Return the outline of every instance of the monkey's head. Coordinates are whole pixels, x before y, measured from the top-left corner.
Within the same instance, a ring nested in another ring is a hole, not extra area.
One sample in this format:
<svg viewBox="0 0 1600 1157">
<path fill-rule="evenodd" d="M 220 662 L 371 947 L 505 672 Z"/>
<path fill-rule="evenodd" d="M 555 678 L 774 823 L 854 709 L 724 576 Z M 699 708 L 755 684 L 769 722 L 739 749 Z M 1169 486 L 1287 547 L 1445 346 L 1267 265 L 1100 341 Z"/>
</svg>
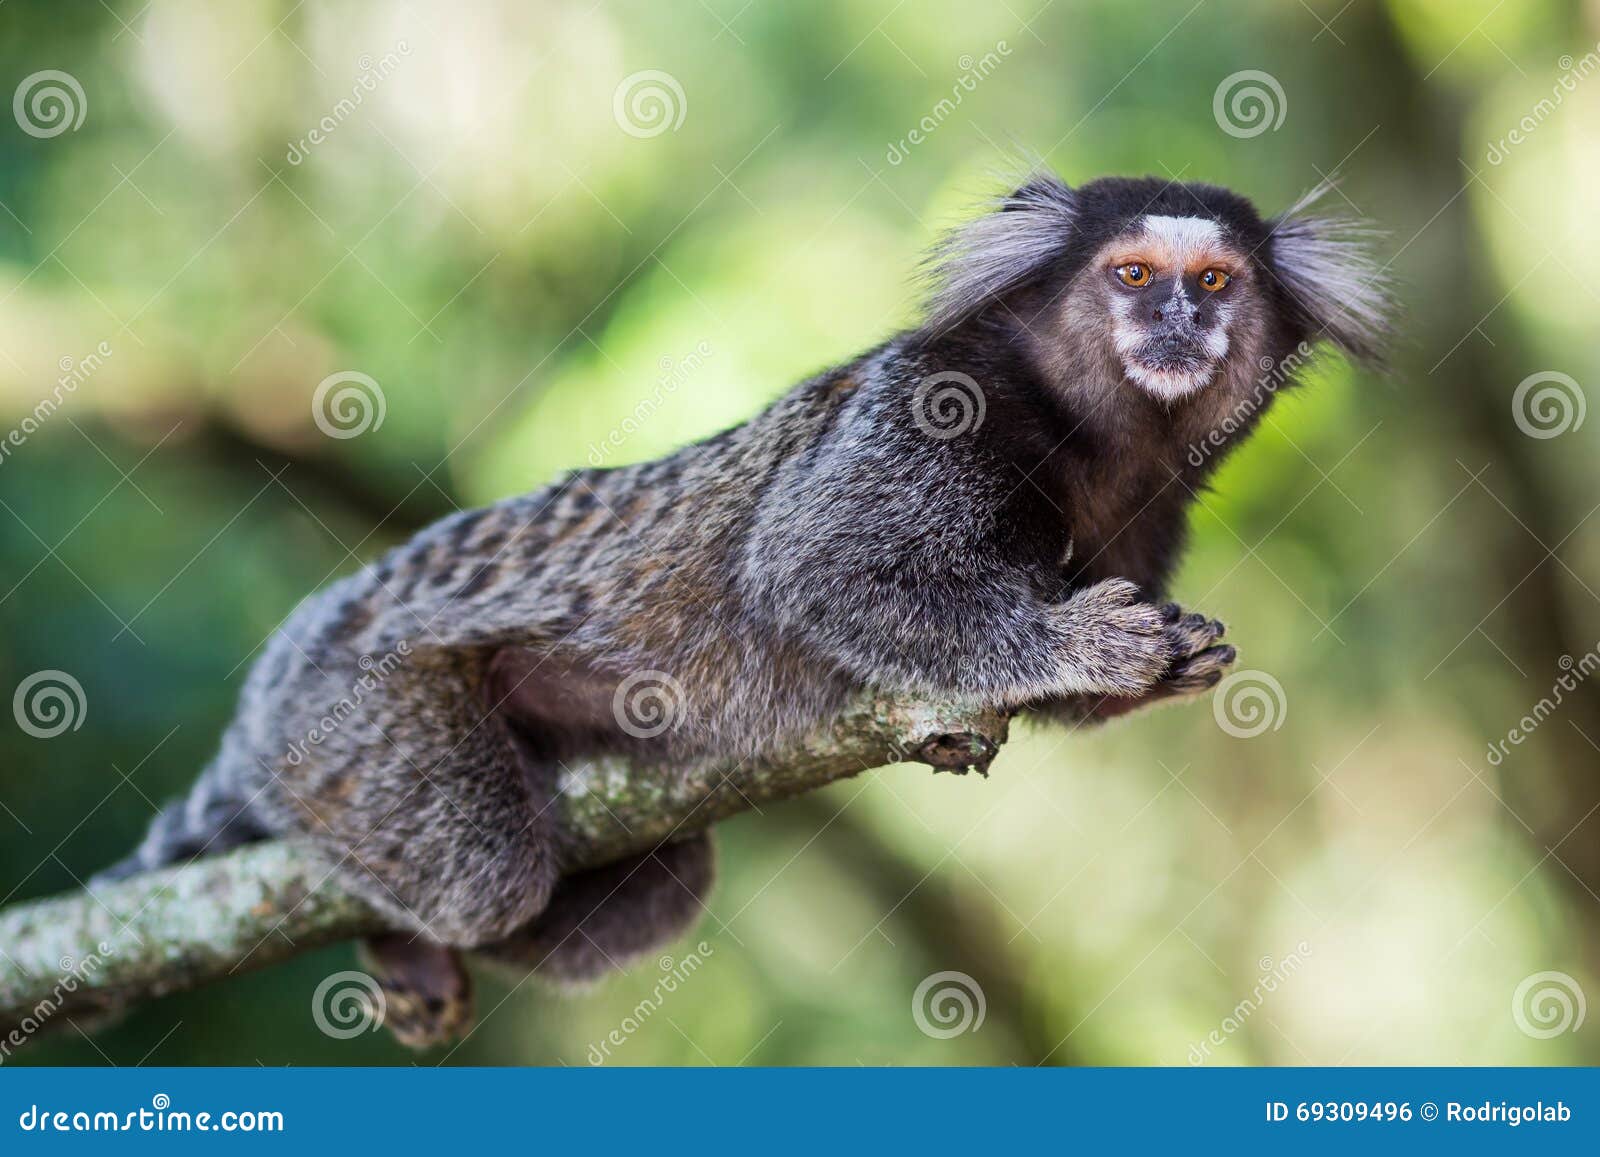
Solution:
<svg viewBox="0 0 1600 1157">
<path fill-rule="evenodd" d="M 1168 405 L 1207 393 L 1237 393 L 1304 344 L 1326 341 L 1361 360 L 1376 359 L 1384 335 L 1387 300 L 1383 277 L 1366 252 L 1361 227 L 1304 213 L 1325 188 L 1320 188 L 1278 217 L 1263 219 L 1246 198 L 1216 186 L 1149 179 L 1100 179 L 1074 189 L 1048 174 L 1035 176 L 1000 202 L 996 210 L 955 234 L 935 254 L 937 280 L 928 324 L 939 332 L 972 320 L 1025 336 L 1063 388 L 1100 393 L 1110 389 L 1137 389 Z"/>
</svg>

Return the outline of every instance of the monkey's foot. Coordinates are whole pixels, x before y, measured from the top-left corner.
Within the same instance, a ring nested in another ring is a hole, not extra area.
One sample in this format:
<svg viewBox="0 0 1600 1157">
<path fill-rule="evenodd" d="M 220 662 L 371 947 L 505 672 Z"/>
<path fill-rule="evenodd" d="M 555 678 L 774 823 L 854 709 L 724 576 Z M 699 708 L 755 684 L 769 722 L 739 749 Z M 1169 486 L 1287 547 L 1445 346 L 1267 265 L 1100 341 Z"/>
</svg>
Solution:
<svg viewBox="0 0 1600 1157">
<path fill-rule="evenodd" d="M 473 1021 L 472 983 L 457 951 L 400 932 L 366 939 L 361 948 L 362 960 L 381 989 L 383 1000 L 383 1022 L 400 1043 L 419 1050 L 447 1043 L 463 1035 Z"/>
</svg>

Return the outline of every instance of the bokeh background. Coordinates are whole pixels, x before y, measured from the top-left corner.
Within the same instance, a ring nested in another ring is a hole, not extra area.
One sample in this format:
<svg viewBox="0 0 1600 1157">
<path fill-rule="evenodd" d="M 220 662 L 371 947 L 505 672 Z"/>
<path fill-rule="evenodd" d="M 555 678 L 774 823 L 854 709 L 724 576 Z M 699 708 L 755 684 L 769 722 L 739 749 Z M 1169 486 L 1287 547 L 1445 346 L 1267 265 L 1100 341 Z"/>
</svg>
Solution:
<svg viewBox="0 0 1600 1157">
<path fill-rule="evenodd" d="M 25 90 L 0 125 L 0 428 L 17 431 L 0 460 L 0 693 L 57 670 L 84 689 L 75 729 L 40 739 L 0 712 L 0 894 L 9 903 L 69 889 L 135 842 L 157 803 L 182 790 L 211 752 L 253 653 L 301 597 L 442 513 L 540 485 L 565 467 L 648 457 L 748 416 L 801 377 L 877 341 L 915 318 L 914 264 L 1020 154 L 1041 157 L 1071 181 L 1124 172 L 1227 183 L 1274 211 L 1337 171 L 1331 208 L 1375 221 L 1405 310 L 1393 373 L 1377 378 L 1329 359 L 1226 467 L 1198 509 L 1176 596 L 1227 621 L 1260 696 L 1220 713 L 1205 701 L 1073 735 L 1023 729 L 983 781 L 897 767 L 724 825 L 722 878 L 700 931 L 675 956 L 706 949 L 695 975 L 628 1029 L 665 974 L 656 961 L 576 997 L 482 977 L 483 1023 L 462 1048 L 421 1061 L 586 1064 L 615 1029 L 606 1064 L 1600 1063 L 1600 1011 L 1579 1024 L 1579 1001 L 1600 997 L 1600 698 L 1586 681 L 1600 636 L 1599 418 L 1581 421 L 1600 371 L 1600 3 L 1425 0 L 1102 5 L 1066 0 L 965 3 L 352 3 L 10 0 L 0 12 L 0 88 Z M 315 1025 L 313 991 L 354 959 L 347 945 L 138 1010 L 114 1027 L 59 1026 L 9 1063 L 412 1063 L 383 1033 L 333 1040 Z M 317 385 L 342 370 L 369 375 L 385 403 L 331 438 L 318 424 Z M 957 972 L 982 1025 L 913 1012 L 919 984 Z M 53 124 L 26 99 L 52 82 L 76 107 Z"/>
</svg>

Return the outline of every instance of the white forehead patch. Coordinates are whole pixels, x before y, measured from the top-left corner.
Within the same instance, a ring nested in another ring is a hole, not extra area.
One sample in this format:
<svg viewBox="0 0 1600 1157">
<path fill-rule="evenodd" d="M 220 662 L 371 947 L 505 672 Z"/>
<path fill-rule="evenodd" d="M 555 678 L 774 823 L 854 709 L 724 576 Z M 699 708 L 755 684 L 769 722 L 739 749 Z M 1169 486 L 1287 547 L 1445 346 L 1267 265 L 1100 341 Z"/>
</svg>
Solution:
<svg viewBox="0 0 1600 1157">
<path fill-rule="evenodd" d="M 1141 219 L 1141 225 L 1147 237 L 1164 251 L 1164 256 L 1170 264 L 1179 266 L 1214 255 L 1225 241 L 1217 222 L 1203 218 L 1148 215 Z"/>
</svg>

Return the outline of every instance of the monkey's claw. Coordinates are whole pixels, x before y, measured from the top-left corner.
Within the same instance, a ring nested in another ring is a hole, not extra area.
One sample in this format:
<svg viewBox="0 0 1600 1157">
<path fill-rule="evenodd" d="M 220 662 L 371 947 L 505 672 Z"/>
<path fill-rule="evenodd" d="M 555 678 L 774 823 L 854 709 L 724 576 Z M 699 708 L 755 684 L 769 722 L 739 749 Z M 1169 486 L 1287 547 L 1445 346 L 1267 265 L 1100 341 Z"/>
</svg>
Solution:
<svg viewBox="0 0 1600 1157">
<path fill-rule="evenodd" d="M 1236 659 L 1237 652 L 1233 646 L 1219 643 L 1227 628 L 1220 621 L 1195 613 L 1185 614 L 1176 603 L 1162 606 L 1166 635 L 1171 644 L 1174 658 L 1168 670 L 1157 683 L 1156 691 L 1171 696 L 1199 694 L 1216 685 Z"/>
</svg>

